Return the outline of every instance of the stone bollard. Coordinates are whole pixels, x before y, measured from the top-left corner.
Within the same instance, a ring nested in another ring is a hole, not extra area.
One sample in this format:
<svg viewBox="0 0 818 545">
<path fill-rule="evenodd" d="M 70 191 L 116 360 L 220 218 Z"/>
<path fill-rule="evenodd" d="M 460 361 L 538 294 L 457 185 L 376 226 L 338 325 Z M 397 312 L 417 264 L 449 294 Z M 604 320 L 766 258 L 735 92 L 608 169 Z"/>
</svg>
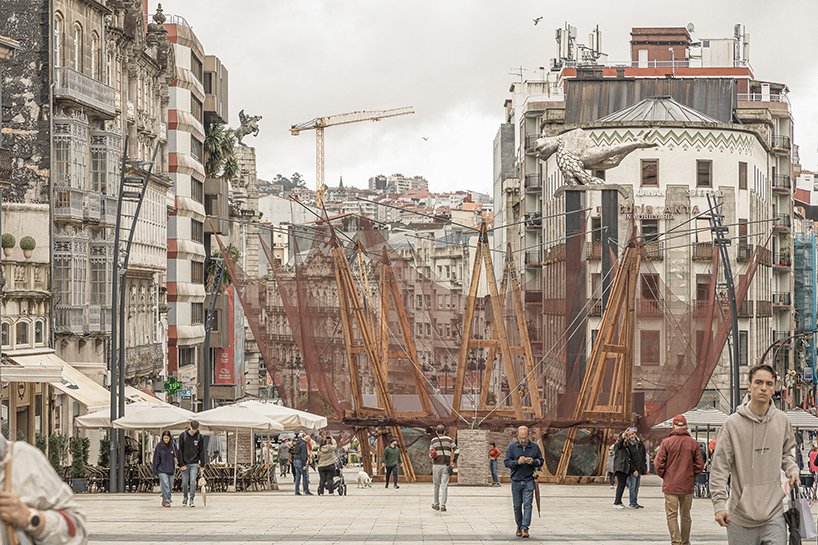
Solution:
<svg viewBox="0 0 818 545">
<path fill-rule="evenodd" d="M 490 483 L 490 474 L 488 453 L 489 449 L 489 430 L 471 429 L 462 429 L 457 432 L 457 442 L 459 450 L 459 456 L 457 466 L 457 485 L 486 485 Z"/>
</svg>

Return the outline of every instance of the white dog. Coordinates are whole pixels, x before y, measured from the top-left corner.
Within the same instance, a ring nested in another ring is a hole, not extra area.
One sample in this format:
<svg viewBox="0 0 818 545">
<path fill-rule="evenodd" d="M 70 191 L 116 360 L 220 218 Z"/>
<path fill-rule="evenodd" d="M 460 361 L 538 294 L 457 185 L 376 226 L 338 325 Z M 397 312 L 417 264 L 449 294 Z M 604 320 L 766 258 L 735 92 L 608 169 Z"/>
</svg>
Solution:
<svg viewBox="0 0 818 545">
<path fill-rule="evenodd" d="M 357 473 L 357 488 L 372 487 L 372 480 L 369 474 L 362 470 Z"/>
</svg>

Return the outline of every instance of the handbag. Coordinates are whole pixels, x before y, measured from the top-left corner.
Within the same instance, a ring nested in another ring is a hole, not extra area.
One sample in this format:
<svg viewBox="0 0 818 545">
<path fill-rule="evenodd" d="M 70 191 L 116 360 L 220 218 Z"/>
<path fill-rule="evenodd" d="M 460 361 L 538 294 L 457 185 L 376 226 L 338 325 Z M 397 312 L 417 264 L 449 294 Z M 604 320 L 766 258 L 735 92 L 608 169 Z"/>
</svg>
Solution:
<svg viewBox="0 0 818 545">
<path fill-rule="evenodd" d="M 808 499 L 804 498 L 803 493 L 797 493 L 799 489 L 796 489 L 796 494 L 795 498 L 791 500 L 794 504 L 794 507 L 800 512 L 799 529 L 800 537 L 803 539 L 815 539 L 818 535 L 818 530 L 816 527 L 816 521 L 811 511 Z"/>
</svg>

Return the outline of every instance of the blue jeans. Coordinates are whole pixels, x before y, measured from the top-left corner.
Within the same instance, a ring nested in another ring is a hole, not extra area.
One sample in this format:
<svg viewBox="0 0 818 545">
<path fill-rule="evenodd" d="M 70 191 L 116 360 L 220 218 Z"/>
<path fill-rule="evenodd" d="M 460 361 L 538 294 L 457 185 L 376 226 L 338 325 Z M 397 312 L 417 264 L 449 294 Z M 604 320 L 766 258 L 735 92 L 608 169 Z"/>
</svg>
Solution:
<svg viewBox="0 0 818 545">
<path fill-rule="evenodd" d="M 640 485 L 641 479 L 641 474 L 634 475 L 630 474 L 627 479 L 627 485 L 629 489 L 629 506 L 634 507 L 638 505 L 638 493 Z"/>
<path fill-rule="evenodd" d="M 303 487 L 304 493 L 309 493 L 309 481 L 308 470 L 303 461 L 299 459 L 293 460 L 294 477 L 295 493 L 299 495 L 302 481 L 303 481 Z"/>
<path fill-rule="evenodd" d="M 194 463 L 192 464 L 187 464 L 185 470 L 182 470 L 181 476 L 182 482 L 182 489 L 183 499 L 187 500 L 189 498 L 192 503 L 195 498 L 199 469 L 199 464 Z"/>
<path fill-rule="evenodd" d="M 163 500 L 167 502 L 171 502 L 171 481 L 174 476 L 169 474 L 163 473 L 158 474 L 161 490 Z"/>
<path fill-rule="evenodd" d="M 386 484 L 387 489 L 389 485 L 390 474 L 394 476 L 394 486 L 398 488 L 398 472 L 399 468 L 398 464 L 393 466 L 385 466 L 386 480 L 385 478 Z"/>
<path fill-rule="evenodd" d="M 498 468 L 498 460 L 494 459 L 490 459 L 490 468 L 492 479 L 495 484 L 499 483 Z"/>
<path fill-rule="evenodd" d="M 511 483 L 515 520 L 518 527 L 524 530 L 528 530 L 530 525 L 532 514 L 532 504 L 534 493 L 534 479 L 520 481 L 512 481 Z"/>
</svg>

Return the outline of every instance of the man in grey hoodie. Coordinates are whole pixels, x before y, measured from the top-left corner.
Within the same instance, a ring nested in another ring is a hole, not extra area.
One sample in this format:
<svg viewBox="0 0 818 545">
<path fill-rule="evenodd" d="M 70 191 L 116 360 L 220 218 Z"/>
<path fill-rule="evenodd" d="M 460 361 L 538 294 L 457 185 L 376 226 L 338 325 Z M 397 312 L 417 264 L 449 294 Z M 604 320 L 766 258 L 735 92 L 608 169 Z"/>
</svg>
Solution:
<svg viewBox="0 0 818 545">
<path fill-rule="evenodd" d="M 799 469 L 794 459 L 795 437 L 789 421 L 784 413 L 776 408 L 772 402 L 777 378 L 772 366 L 761 364 L 751 368 L 749 372 L 749 400 L 740 406 L 726 421 L 719 435 L 712 461 L 710 486 L 716 522 L 727 529 L 728 544 L 733 545 L 770 545 L 783 544 L 787 541 L 782 501 L 785 496 L 780 480 L 780 470 L 784 471 L 791 485 L 799 481 Z M 731 489 L 728 502 L 727 483 L 729 475 Z"/>
</svg>

